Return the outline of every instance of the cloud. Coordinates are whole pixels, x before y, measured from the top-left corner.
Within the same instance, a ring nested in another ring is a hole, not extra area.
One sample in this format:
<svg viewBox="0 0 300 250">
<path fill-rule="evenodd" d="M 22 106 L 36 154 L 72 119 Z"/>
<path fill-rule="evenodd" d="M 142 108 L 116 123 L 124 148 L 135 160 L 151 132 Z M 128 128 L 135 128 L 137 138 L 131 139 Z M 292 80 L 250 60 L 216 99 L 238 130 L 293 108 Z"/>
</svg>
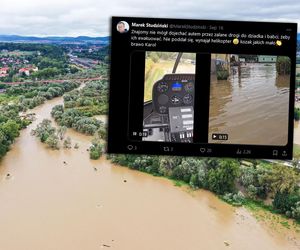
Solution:
<svg viewBox="0 0 300 250">
<path fill-rule="evenodd" d="M 288 0 L 284 1 L 274 0 L 267 1 L 255 0 L 250 1 L 226 0 L 222 1 L 200 0 L 189 0 L 178 2 L 169 0 L 165 1 L 155 0 L 144 2 L 136 0 L 60 0 L 13 0 L 1 2 L 0 15 L 0 34 L 9 34 L 30 35 L 47 36 L 51 35 L 76 36 L 82 35 L 97 36 L 102 36 L 109 35 L 109 21 L 111 16 L 135 16 L 177 18 L 232 20 L 278 21 L 291 22 L 296 22 L 300 24 L 300 2 L 297 0 Z"/>
</svg>

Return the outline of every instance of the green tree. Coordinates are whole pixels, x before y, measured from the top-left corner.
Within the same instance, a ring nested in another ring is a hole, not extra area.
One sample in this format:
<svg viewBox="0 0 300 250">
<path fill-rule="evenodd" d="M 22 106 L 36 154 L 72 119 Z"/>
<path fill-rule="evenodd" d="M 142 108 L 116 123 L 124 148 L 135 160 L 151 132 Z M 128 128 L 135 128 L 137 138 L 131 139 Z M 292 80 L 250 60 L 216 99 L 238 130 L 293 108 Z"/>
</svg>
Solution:
<svg viewBox="0 0 300 250">
<path fill-rule="evenodd" d="M 272 170 L 264 175 L 262 181 L 266 183 L 270 186 L 270 190 L 273 194 L 286 192 L 286 193 L 290 194 L 294 192 L 300 180 L 300 175 L 292 168 L 283 165 L 277 164 L 273 166 Z"/>
<path fill-rule="evenodd" d="M 52 134 L 48 136 L 45 142 L 50 148 L 55 149 L 59 149 L 59 140 L 58 136 L 54 135 L 56 134 Z"/>
<path fill-rule="evenodd" d="M 296 218 L 294 219 L 298 220 L 299 223 L 300 219 L 300 201 L 298 201 L 291 209 L 291 217 Z"/>
<path fill-rule="evenodd" d="M 57 130 L 57 134 L 60 140 L 62 140 L 64 137 L 67 130 L 67 127 L 65 126 L 60 126 Z"/>
<path fill-rule="evenodd" d="M 300 120 L 300 108 L 295 108 L 294 111 L 294 118 L 297 122 L 298 121 Z"/>
<path fill-rule="evenodd" d="M 92 144 L 92 146 L 90 148 L 90 158 L 94 160 L 99 159 L 101 156 L 103 152 L 103 144 L 99 143 L 101 142 L 95 142 L 95 140 Z"/>
<path fill-rule="evenodd" d="M 68 137 L 64 140 L 63 145 L 63 147 L 69 149 L 72 147 L 71 140 L 71 139 L 72 138 Z"/>
<path fill-rule="evenodd" d="M 13 120 L 9 120 L 2 124 L 1 123 L 0 129 L 5 136 L 7 140 L 13 142 L 15 138 L 19 136 L 19 131 L 20 127 L 18 123 L 15 121 Z"/>
<path fill-rule="evenodd" d="M 42 143 L 43 142 L 47 142 L 45 141 L 49 138 L 48 137 L 55 134 L 56 130 L 55 128 L 51 126 L 51 121 L 49 119 L 45 119 L 39 124 L 38 124 L 37 128 L 31 131 L 32 135 L 34 135 L 40 139 Z"/>
<path fill-rule="evenodd" d="M 273 203 L 274 208 L 278 210 L 279 212 L 284 213 L 291 212 L 293 206 L 299 201 L 300 201 L 300 198 L 296 193 L 290 194 L 286 191 L 282 191 L 284 192 L 278 192 L 276 193 L 274 198 Z"/>
<path fill-rule="evenodd" d="M 99 137 L 98 138 L 103 140 L 106 139 L 107 130 L 105 126 L 102 124 L 98 129 L 95 134 L 95 136 Z"/>
<path fill-rule="evenodd" d="M 159 166 L 158 170 L 160 175 L 171 177 L 172 175 L 172 173 L 175 167 L 179 165 L 181 162 L 181 158 L 179 157 L 165 156 L 161 156 L 159 160 Z"/>
<path fill-rule="evenodd" d="M 278 56 L 277 58 L 276 65 L 276 69 L 279 75 L 283 75 L 290 74 L 291 68 L 291 62 L 289 57 L 285 56 Z"/>
<path fill-rule="evenodd" d="M 208 188 L 212 191 L 219 194 L 230 193 L 235 191 L 235 182 L 240 173 L 239 168 L 239 163 L 235 160 L 231 160 L 225 159 L 220 162 L 219 166 L 215 169 L 210 169 L 208 172 Z"/>
</svg>

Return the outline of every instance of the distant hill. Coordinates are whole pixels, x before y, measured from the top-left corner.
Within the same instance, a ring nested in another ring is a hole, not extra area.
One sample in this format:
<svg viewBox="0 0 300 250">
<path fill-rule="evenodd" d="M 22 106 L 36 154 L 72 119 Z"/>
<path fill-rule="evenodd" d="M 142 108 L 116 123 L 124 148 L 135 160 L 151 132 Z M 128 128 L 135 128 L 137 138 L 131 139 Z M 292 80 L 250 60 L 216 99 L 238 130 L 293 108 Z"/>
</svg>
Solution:
<svg viewBox="0 0 300 250">
<path fill-rule="evenodd" d="M 88 44 L 86 43 L 94 44 L 98 44 L 107 45 L 109 42 L 110 38 L 109 36 L 103 37 L 90 37 L 86 36 L 70 37 L 60 37 L 56 36 L 42 37 L 29 36 L 9 35 L 0 35 L 0 42 L 11 42 L 38 43 L 44 43 L 65 44 Z"/>
<path fill-rule="evenodd" d="M 88 44 L 86 43 L 95 44 L 99 44 L 106 45 L 110 42 L 110 38 L 109 36 L 101 37 L 90 37 L 86 36 L 70 37 L 61 37 L 57 36 L 41 37 L 29 36 L 9 35 L 0 35 L 0 42 L 13 42 L 40 43 L 44 43 L 65 44 Z M 299 34 L 298 32 L 297 37 L 298 42 L 300 42 L 300 32 Z"/>
</svg>

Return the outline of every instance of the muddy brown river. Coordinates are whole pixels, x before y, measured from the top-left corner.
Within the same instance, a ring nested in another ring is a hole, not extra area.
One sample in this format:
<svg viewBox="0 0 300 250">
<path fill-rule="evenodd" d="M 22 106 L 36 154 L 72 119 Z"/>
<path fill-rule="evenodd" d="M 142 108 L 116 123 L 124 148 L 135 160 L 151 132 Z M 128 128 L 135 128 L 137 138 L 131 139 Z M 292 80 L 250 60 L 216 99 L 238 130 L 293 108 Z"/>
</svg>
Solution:
<svg viewBox="0 0 300 250">
<path fill-rule="evenodd" d="M 228 81 L 218 81 L 212 77 L 212 82 L 210 92 L 210 109 L 209 142 L 214 143 L 251 144 L 260 145 L 285 145 L 287 142 L 288 120 L 289 86 L 289 75 L 283 76 L 277 76 L 275 64 L 251 63 L 241 66 L 241 73 L 239 76 L 237 67 L 232 67 L 236 73 L 230 77 Z M 212 133 L 223 133 L 228 134 L 228 141 L 218 141 L 212 140 Z"/>
<path fill-rule="evenodd" d="M 87 250 L 108 249 L 131 250 L 216 250 L 225 249 L 248 250 L 278 250 L 299 249 L 300 241 L 297 235 L 286 229 L 272 229 L 268 226 L 257 221 L 249 212 L 242 208 L 234 208 L 221 201 L 208 191 L 190 191 L 184 188 L 176 187 L 169 180 L 113 165 L 104 158 L 96 161 L 90 160 L 87 151 L 91 138 L 70 130 L 66 133 L 72 138 L 72 143 L 78 142 L 80 149 L 60 150 L 50 150 L 29 133 L 43 118 L 50 118 L 51 107 L 62 102 L 62 98 L 56 98 L 33 110 L 37 115 L 37 120 L 22 132 L 10 151 L 1 162 L 0 177 L 0 250 Z M 11 178 L 6 178 L 6 173 L 10 173 Z"/>
</svg>

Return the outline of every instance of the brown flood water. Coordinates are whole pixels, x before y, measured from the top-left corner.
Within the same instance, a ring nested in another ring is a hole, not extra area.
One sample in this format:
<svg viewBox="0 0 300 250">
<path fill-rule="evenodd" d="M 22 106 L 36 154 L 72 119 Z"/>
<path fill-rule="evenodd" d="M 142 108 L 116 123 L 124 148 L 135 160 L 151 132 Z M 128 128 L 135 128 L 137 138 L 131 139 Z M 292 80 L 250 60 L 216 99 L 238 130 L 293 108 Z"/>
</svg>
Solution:
<svg viewBox="0 0 300 250">
<path fill-rule="evenodd" d="M 209 143 L 223 143 L 267 145 L 285 145 L 287 142 L 288 118 L 289 86 L 290 76 L 276 76 L 276 71 L 275 64 L 266 65 L 262 63 L 248 63 L 241 67 L 241 75 L 235 74 L 227 81 L 212 81 L 210 97 L 210 112 Z M 229 135 L 229 141 L 221 141 L 211 140 L 212 133 L 225 133 Z M 237 67 L 234 68 L 237 73 Z"/>
<path fill-rule="evenodd" d="M 244 209 L 232 207 L 221 201 L 212 194 L 205 191 L 192 192 L 176 187 L 168 180 L 113 165 L 104 158 L 96 161 L 90 161 L 87 150 L 91 138 L 69 130 L 68 135 L 72 137 L 72 142 L 79 142 L 79 149 L 53 151 L 48 149 L 35 138 L 30 135 L 30 130 L 44 118 L 49 118 L 52 106 L 63 102 L 60 97 L 32 110 L 37 114 L 37 120 L 23 131 L 11 150 L 1 162 L 0 177 L 0 250 L 86 250 L 108 249 L 131 250 L 212 250 L 228 249 L 245 250 L 264 250 L 299 249 L 300 240 L 291 240 L 287 237 L 293 238 L 298 237 L 287 230 L 276 231 L 260 223 Z M 10 179 L 4 178 L 8 172 L 12 175 Z M 224 241 L 230 244 L 226 246 Z"/>
</svg>

